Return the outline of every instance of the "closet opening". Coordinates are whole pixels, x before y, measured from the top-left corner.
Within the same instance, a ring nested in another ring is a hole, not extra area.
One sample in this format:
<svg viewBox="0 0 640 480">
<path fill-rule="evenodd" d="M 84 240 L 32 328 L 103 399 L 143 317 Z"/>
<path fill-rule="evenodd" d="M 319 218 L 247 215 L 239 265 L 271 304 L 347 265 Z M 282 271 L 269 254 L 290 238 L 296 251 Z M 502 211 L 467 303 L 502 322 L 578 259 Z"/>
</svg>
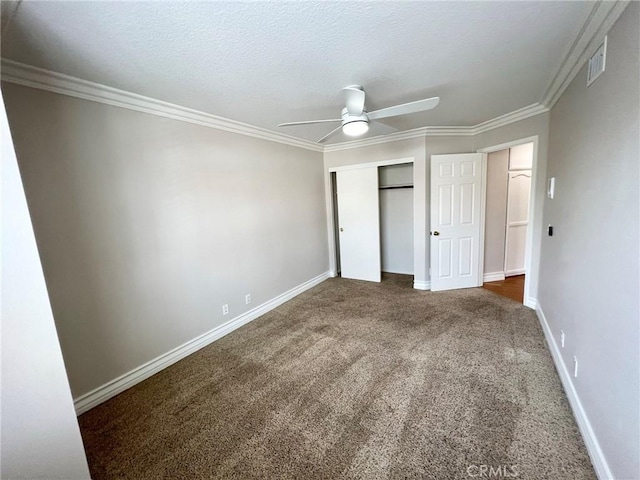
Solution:
<svg viewBox="0 0 640 480">
<path fill-rule="evenodd" d="M 363 280 L 405 282 L 412 286 L 414 271 L 414 195 L 413 162 L 394 164 L 365 166 L 330 172 L 330 182 L 332 205 L 333 234 L 335 245 L 335 257 L 336 273 L 342 277 Z"/>
<path fill-rule="evenodd" d="M 383 273 L 407 275 L 414 276 L 414 244 L 413 187 L 413 163 L 378 167 L 379 187 L 380 222 L 381 268 Z"/>
</svg>

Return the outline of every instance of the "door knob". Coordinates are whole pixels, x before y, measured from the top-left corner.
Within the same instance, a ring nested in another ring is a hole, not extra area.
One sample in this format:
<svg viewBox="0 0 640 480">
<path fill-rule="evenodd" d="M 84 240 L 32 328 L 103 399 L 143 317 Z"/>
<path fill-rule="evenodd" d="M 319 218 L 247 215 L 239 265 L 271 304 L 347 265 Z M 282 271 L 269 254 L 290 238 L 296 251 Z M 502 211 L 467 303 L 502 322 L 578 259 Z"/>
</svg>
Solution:
<svg viewBox="0 0 640 480">
<path fill-rule="evenodd" d="M 344 231 L 344 228 L 340 227 L 340 230 L 341 232 Z"/>
<path fill-rule="evenodd" d="M 441 234 L 437 231 L 434 231 L 433 234 L 434 236 L 438 236 Z"/>
</svg>

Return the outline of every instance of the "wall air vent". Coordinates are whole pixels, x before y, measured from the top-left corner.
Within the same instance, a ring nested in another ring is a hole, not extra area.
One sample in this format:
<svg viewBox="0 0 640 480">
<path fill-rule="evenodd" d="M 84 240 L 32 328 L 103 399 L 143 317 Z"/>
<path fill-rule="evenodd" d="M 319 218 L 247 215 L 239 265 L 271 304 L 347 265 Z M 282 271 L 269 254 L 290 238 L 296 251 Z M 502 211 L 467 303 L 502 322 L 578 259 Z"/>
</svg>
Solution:
<svg viewBox="0 0 640 480">
<path fill-rule="evenodd" d="M 605 36 L 604 40 L 597 50 L 589 60 L 588 65 L 588 70 L 587 87 L 591 85 L 605 70 L 606 49 L 607 43 L 607 37 Z"/>
</svg>

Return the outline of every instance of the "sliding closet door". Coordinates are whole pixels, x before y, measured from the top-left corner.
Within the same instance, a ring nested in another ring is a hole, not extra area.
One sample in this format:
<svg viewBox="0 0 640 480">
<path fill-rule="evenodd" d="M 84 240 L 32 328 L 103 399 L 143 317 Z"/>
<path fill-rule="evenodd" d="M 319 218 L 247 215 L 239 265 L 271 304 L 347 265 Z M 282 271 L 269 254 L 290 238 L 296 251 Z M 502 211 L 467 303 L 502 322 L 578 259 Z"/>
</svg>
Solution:
<svg viewBox="0 0 640 480">
<path fill-rule="evenodd" d="M 378 180 L 378 167 L 367 167 L 336 171 L 341 273 L 342 277 L 347 278 L 381 282 L 380 240 Z"/>
</svg>

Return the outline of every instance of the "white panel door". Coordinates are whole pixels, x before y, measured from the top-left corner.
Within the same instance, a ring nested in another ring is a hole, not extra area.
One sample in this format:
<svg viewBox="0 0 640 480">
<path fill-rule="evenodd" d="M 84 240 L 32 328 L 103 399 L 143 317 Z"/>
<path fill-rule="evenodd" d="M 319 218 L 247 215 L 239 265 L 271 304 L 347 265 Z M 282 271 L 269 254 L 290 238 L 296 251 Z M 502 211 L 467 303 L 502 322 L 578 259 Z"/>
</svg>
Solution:
<svg viewBox="0 0 640 480">
<path fill-rule="evenodd" d="M 381 282 L 381 265 L 380 242 L 378 167 L 366 167 L 355 169 L 336 171 L 340 252 L 341 276 L 347 278 Z"/>
<path fill-rule="evenodd" d="M 528 223 L 530 191 L 531 183 L 531 170 L 509 172 L 508 190 L 507 199 L 507 219 L 505 249 L 505 276 L 519 275 L 525 273 L 525 261 L 526 235 Z"/>
<path fill-rule="evenodd" d="M 431 206 L 430 210 L 431 224 L 430 250 L 431 268 L 431 290 L 436 291 L 480 286 L 482 282 L 480 268 L 482 178 L 484 165 L 483 154 L 474 153 L 470 154 L 440 155 L 431 155 Z"/>
</svg>

